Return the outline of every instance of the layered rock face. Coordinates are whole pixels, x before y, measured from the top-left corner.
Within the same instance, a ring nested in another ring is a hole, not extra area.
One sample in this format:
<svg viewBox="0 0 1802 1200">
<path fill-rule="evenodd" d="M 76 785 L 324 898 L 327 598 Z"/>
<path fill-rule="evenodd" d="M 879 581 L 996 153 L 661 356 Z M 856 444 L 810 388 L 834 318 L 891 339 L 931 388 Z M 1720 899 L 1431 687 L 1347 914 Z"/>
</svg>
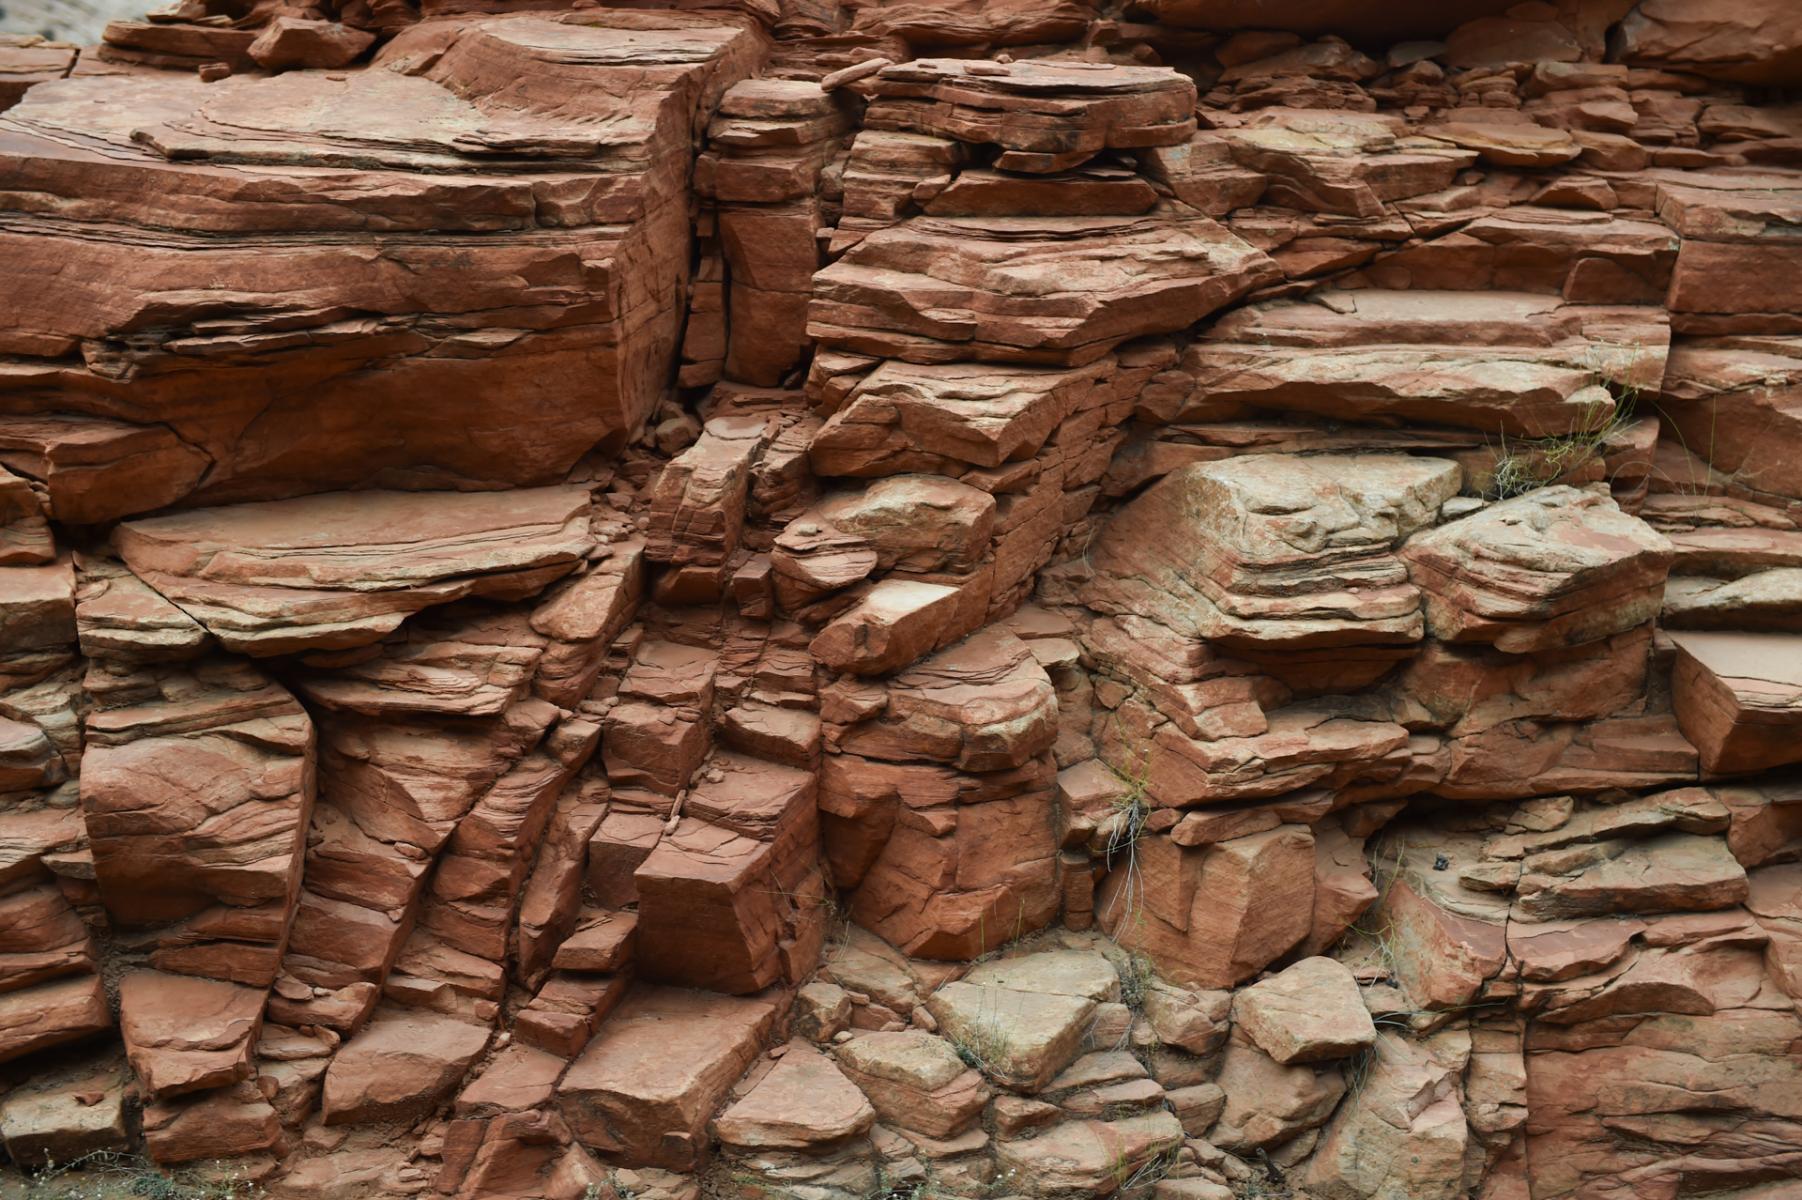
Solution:
<svg viewBox="0 0 1802 1200">
<path fill-rule="evenodd" d="M 1802 29 L 1788 3 L 620 0 L 580 6 L 389 0 L 275 7 L 195 0 L 108 27 L 99 47 L 0 39 L 0 1071 L 0 1181 L 66 1188 L 122 1163 L 284 1198 L 571 1200 L 1314 1197 L 1318 1200 L 1778 1200 L 1802 1182 L 1802 109 Z"/>
</svg>

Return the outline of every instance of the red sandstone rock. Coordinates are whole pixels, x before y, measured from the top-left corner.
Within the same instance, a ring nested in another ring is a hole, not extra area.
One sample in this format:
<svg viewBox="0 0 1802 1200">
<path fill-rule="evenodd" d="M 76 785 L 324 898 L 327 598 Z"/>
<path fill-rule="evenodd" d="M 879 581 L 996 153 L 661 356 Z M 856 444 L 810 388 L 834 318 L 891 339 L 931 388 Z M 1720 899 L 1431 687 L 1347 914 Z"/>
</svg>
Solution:
<svg viewBox="0 0 1802 1200">
<path fill-rule="evenodd" d="M 341 68 L 352 62 L 374 43 L 375 37 L 370 33 L 332 22 L 314 21 L 282 16 L 271 21 L 245 51 L 259 66 L 272 71 L 302 68 Z"/>
<path fill-rule="evenodd" d="M 1696 744 L 1708 772 L 1724 774 L 1758 770 L 1798 761 L 1802 748 L 1797 738 L 1798 722 L 1802 722 L 1802 672 L 1797 663 L 1797 639 L 1792 635 L 1693 632 L 1674 635 L 1679 654 L 1672 681 L 1675 711 L 1687 737 Z"/>
<path fill-rule="evenodd" d="M 1802 25 L 1798 25 L 1795 12 L 1774 0 L 1755 0 L 1745 5 L 1681 5 L 1669 0 L 1654 0 L 1636 7 L 1622 23 L 1622 54 L 1626 61 L 1668 69 L 1682 70 L 1749 83 L 1768 83 L 1789 77 L 1802 57 Z"/>
<path fill-rule="evenodd" d="M 692 1169 L 704 1155 L 704 1125 L 731 1085 L 756 1054 L 775 1016 L 770 1005 L 762 1001 L 666 989 L 636 991 L 606 1024 L 601 1034 L 571 1066 L 559 1086 L 559 1104 L 578 1140 L 623 1165 Z"/>
<path fill-rule="evenodd" d="M 1093 361 L 1125 339 L 1184 327 L 1274 278 L 1275 268 L 1266 257 L 1209 220 L 1179 207 L 1164 206 L 1138 218 L 933 218 L 916 220 L 875 233 L 817 276 L 808 332 L 824 345 L 925 364 L 970 358 L 988 361 L 1078 365 Z M 1141 259 L 1129 268 L 1122 251 Z"/>
<path fill-rule="evenodd" d="M 1137 615 L 1170 627 L 1188 641 L 1242 648 L 1280 649 L 1415 641 L 1422 633 L 1419 594 L 1405 579 L 1406 570 L 1391 552 L 1403 537 L 1435 520 L 1439 506 L 1458 489 L 1458 470 L 1448 461 L 1395 456 L 1305 457 L 1271 455 L 1188 468 L 1168 477 L 1113 519 L 1094 552 L 1098 573 L 1083 597 L 1092 608 Z"/>
<path fill-rule="evenodd" d="M 216 509 L 129 522 L 116 535 L 122 558 L 140 578 L 192 614 L 229 649 L 254 655 L 337 649 L 375 642 L 417 610 L 470 595 L 520 600 L 569 572 L 588 546 L 586 493 L 573 487 L 504 493 L 344 494 Z"/>
<path fill-rule="evenodd" d="M 1235 994 L 1233 1016 L 1236 1027 L 1279 1063 L 1313 1062 L 1349 1056 L 1374 1044 L 1377 1035 L 1349 970 L 1331 959 L 1317 957 L 1305 959 Z"/>
<path fill-rule="evenodd" d="M 37 36 L 9 34 L 0 37 L 0 110 L 12 107 L 34 84 L 65 77 L 74 66 L 77 58 L 77 47 Z"/>
<path fill-rule="evenodd" d="M 1310 927 L 1314 882 L 1313 845 L 1304 826 L 1287 826 L 1196 850 L 1184 850 L 1163 838 L 1147 837 L 1134 847 L 1133 866 L 1117 868 L 1110 876 L 1096 907 L 1104 928 L 1125 945 L 1149 953 L 1177 981 L 1205 988 L 1232 986 L 1254 974 L 1302 941 Z"/>
<path fill-rule="evenodd" d="M 1723 344 L 1709 338 L 1676 342 L 1664 388 L 1671 397 L 1668 419 L 1693 451 L 1723 474 L 1730 489 L 1770 498 L 1780 505 L 1802 492 L 1790 465 L 1799 430 L 1796 345 L 1791 338 L 1758 338 L 1746 343 Z"/>
<path fill-rule="evenodd" d="M 1184 370 L 1194 378 L 1196 392 L 1173 416 L 1188 420 L 1231 418 L 1251 408 L 1313 413 L 1332 418 L 1366 421 L 1388 415 L 1536 438 L 1601 426 L 1614 404 L 1594 389 L 1599 362 L 1605 375 L 1636 386 L 1656 386 L 1661 377 L 1667 327 L 1657 310 L 1588 307 L 1525 294 L 1363 291 L 1325 295 L 1310 304 L 1284 301 L 1241 309 L 1221 320 L 1186 352 Z"/>
<path fill-rule="evenodd" d="M 979 1074 L 963 1064 L 950 1042 L 921 1030 L 862 1033 L 837 1048 L 836 1057 L 841 1069 L 866 1094 L 883 1121 L 937 1138 L 952 1138 L 976 1122 L 990 1093 Z"/>
<path fill-rule="evenodd" d="M 234 1087 L 147 1105 L 143 1115 L 143 1135 L 147 1153 L 159 1164 L 174 1164 L 212 1158 L 231 1158 L 279 1147 L 282 1136 L 277 1114 L 254 1084 L 242 1083 Z"/>
<path fill-rule="evenodd" d="M 128 927 L 191 921 L 190 932 L 173 929 L 152 965 L 241 982 L 270 982 L 300 881 L 302 843 L 315 792 L 313 724 L 289 694 L 246 663 L 219 662 L 165 671 L 144 679 L 89 717 L 81 794 L 101 896 L 115 920 Z M 248 916 L 262 905 L 264 918 L 209 930 L 209 921 L 230 912 Z M 225 963 L 204 959 L 206 942 L 223 937 L 215 952 L 228 956 Z M 229 965 L 234 950 L 258 954 L 256 962 Z"/>
<path fill-rule="evenodd" d="M 864 86 L 873 100 L 863 119 L 867 127 L 946 136 L 965 142 L 1000 145 L 996 166 L 1007 171 L 1052 172 L 1079 165 L 1101 150 L 1180 144 L 1193 133 L 1193 84 L 1178 73 L 1165 69 L 1096 64 L 1019 63 L 973 68 L 955 59 L 923 59 L 884 68 Z"/>
<path fill-rule="evenodd" d="M 262 991 L 218 981 L 139 970 L 126 975 L 119 984 L 120 1030 L 132 1068 L 148 1097 L 160 1100 L 173 1096 L 227 1086 L 252 1076 L 251 1053 L 261 1022 L 266 996 Z"/>
<path fill-rule="evenodd" d="M 937 47 L 1029 44 L 1072 40 L 1079 35 L 1093 15 L 1093 7 L 1082 0 L 1058 0 L 1054 3 L 1024 7 L 1004 0 L 878 0 L 855 6 L 854 30 L 897 35 L 911 45 Z"/>
<path fill-rule="evenodd" d="M 476 18 L 436 33 L 404 34 L 382 49 L 383 62 L 411 63 L 408 74 L 385 69 L 228 79 L 217 85 L 154 73 L 92 75 L 34 89 L 14 112 L 22 140 L 9 152 L 19 187 L 58 196 L 117 234 L 103 239 L 65 238 L 44 224 L 8 233 L 9 289 L 38 276 L 33 315 L 12 332 L 3 352 L 25 356 L 19 387 L 57 387 L 66 348 L 127 335 L 134 348 L 69 369 L 74 385 L 54 412 L 20 399 L 0 402 L 62 519 L 88 521 L 148 510 L 185 497 L 206 472 L 208 503 L 352 486 L 551 483 L 598 441 L 632 432 L 649 414 L 675 352 L 678 311 L 663 300 L 687 275 L 685 178 L 704 99 L 753 69 L 758 35 L 696 15 L 600 12 L 574 24 L 544 16 Z M 112 38 L 191 64 L 229 59 L 246 69 L 256 30 L 145 24 Z M 556 80 L 521 107 L 499 98 L 508 79 L 540 69 Z M 242 195 L 238 154 L 245 139 L 258 145 L 263 193 Z M 76 395 L 131 389 L 141 424 L 121 420 L 105 400 L 77 404 Z M 511 173 L 514 150 L 548 152 L 551 173 Z M 458 254 L 443 256 L 423 230 L 474 238 Z M 610 121 L 619 132 L 604 152 L 584 130 Z M 490 315 L 505 309 L 515 334 L 493 339 Z M 295 233 L 277 254 L 256 238 L 264 231 Z M 131 271 L 138 282 L 110 292 L 94 281 Z M 136 438 L 145 458 L 106 445 Z M 101 111 L 134 113 L 123 121 L 94 120 Z"/>
<path fill-rule="evenodd" d="M 127 1075 L 116 1058 L 89 1055 L 33 1080 L 9 1093 L 0 1103 L 0 1138 L 13 1162 L 25 1168 L 77 1161 L 85 1155 L 119 1151 L 129 1144 L 125 1107 Z"/>
<path fill-rule="evenodd" d="M 1372 1196 L 1386 1193 L 1449 1200 L 1463 1190 L 1461 1177 L 1470 1135 L 1453 1073 L 1426 1051 L 1393 1035 L 1379 1036 L 1362 1081 L 1327 1128 L 1309 1166 L 1309 1188 L 1326 1196 Z"/>
<path fill-rule="evenodd" d="M 326 1125 L 405 1120 L 433 1110 L 457 1085 L 488 1044 L 493 1031 L 455 1018 L 393 1009 L 380 1014 L 337 1052 L 325 1077 L 321 1112 Z"/>
<path fill-rule="evenodd" d="M 1514 653 L 1579 644 L 1625 631 L 1649 619 L 1658 609 L 1671 555 L 1668 542 L 1638 519 L 1620 512 L 1610 498 L 1563 487 L 1541 488 L 1411 539 L 1401 552 L 1413 578 L 1425 593 L 1428 630 L 1444 641 L 1484 641 Z"/>
<path fill-rule="evenodd" d="M 851 1198 L 900 1189 L 1221 1200 L 1227 1181 L 1344 1197 L 1689 1195 L 1778 1188 L 1797 1170 L 1793 1006 L 1802 975 L 1788 642 L 1802 619 L 1793 401 L 1802 118 L 1766 87 L 1795 72 L 1786 15 L 1754 5 L 1134 1 L 720 0 L 500 14 L 434 1 L 227 12 L 195 2 L 111 26 L 97 51 L 0 44 L 0 255 L 14 301 L 0 331 L 0 1139 L 18 1164 L 113 1148 L 174 1164 L 222 1155 L 273 1195 L 691 1199 L 705 1186 Z"/>
<path fill-rule="evenodd" d="M 813 780 L 807 772 L 734 756 L 715 756 L 709 778 L 689 793 L 684 816 L 633 872 L 638 908 L 636 964 L 648 978 L 737 994 L 755 993 L 781 978 L 793 982 L 813 964 L 804 947 L 818 949 L 820 883 L 812 856 L 817 837 Z"/>
<path fill-rule="evenodd" d="M 25 1054 L 110 1030 L 114 1024 L 99 977 L 91 974 L 57 980 L 0 994 L 0 1061 L 10 1060 Z"/>
<path fill-rule="evenodd" d="M 773 1068 L 716 1119 L 712 1128 L 725 1148 L 742 1151 L 795 1150 L 819 1152 L 869 1129 L 877 1114 L 863 1094 L 829 1057 L 804 1042 L 790 1041 Z"/>
</svg>

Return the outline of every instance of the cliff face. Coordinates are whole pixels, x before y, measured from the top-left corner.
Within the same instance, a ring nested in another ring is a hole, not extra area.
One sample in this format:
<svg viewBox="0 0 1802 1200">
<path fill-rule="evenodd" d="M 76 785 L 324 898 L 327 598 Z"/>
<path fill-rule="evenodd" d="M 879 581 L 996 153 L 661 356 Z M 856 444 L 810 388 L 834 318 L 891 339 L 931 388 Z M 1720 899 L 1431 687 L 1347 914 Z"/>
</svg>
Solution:
<svg viewBox="0 0 1802 1200">
<path fill-rule="evenodd" d="M 1782 0 L 1223 4 L 1204 0 L 675 0 L 576 7 L 442 0 L 277 5 L 185 0 L 82 49 L 20 37 L 0 45 L 0 1146 L 51 1190 L 145 1157 L 197 1188 L 226 1177 L 282 1197 L 614 1200 L 1285 1196 L 1338 1200 L 1780 1199 L 1802 1190 L 1802 117 L 1802 15 Z"/>
</svg>

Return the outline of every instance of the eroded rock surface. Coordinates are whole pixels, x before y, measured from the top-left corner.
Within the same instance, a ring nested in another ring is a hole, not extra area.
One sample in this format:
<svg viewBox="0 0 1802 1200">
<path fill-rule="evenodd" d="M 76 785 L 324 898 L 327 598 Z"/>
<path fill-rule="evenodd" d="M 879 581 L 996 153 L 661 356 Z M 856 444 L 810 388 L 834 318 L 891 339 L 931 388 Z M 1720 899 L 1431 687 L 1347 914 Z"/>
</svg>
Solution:
<svg viewBox="0 0 1802 1200">
<path fill-rule="evenodd" d="M 1780 2 L 615 0 L 533 7 L 454 0 L 279 6 L 193 1 L 111 22 L 95 48 L 0 36 L 0 922 L 0 1193 L 118 1182 L 65 1175 L 72 1163 L 252 1184 L 275 1200 L 849 1200 L 1310 1197 L 1320 1200 L 1779 1200 L 1802 1173 L 1802 216 L 1802 26 Z"/>
</svg>

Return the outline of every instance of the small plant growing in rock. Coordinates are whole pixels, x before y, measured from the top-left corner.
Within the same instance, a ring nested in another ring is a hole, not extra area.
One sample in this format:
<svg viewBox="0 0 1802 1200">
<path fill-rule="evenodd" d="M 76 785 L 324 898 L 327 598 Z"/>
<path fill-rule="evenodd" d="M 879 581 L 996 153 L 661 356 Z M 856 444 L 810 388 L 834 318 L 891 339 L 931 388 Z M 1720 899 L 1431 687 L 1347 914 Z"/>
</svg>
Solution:
<svg viewBox="0 0 1802 1200">
<path fill-rule="evenodd" d="M 261 1190 L 234 1170 L 217 1175 L 196 1167 L 167 1171 L 140 1155 L 98 1150 L 63 1163 L 50 1161 L 26 1176 L 25 1200 L 186 1200 L 248 1200 L 261 1194 Z"/>
<path fill-rule="evenodd" d="M 1150 774 L 1147 749 L 1136 766 L 1129 768 L 1104 761 L 1104 765 L 1126 785 L 1126 790 L 1112 800 L 1103 858 L 1110 871 L 1124 871 L 1125 882 L 1121 892 L 1123 908 L 1114 926 L 1116 930 L 1134 918 L 1143 888 L 1137 860 L 1137 844 L 1144 833 L 1152 810 L 1147 798 Z"/>
<path fill-rule="evenodd" d="M 1499 435 L 1499 448 L 1487 491 L 1491 499 L 1509 499 L 1551 484 L 1571 475 L 1605 452 L 1606 443 L 1625 429 L 1635 419 L 1631 399 L 1619 399 L 1609 408 L 1597 403 L 1579 427 L 1565 434 L 1537 439 L 1516 439 L 1511 443 L 1506 434 Z"/>
<path fill-rule="evenodd" d="M 950 1033 L 947 1038 L 960 1059 L 968 1067 L 987 1072 L 1009 1051 L 1007 1035 L 996 1020 L 984 1017 L 976 1020 L 967 1027 Z"/>
<path fill-rule="evenodd" d="M 1121 1001 L 1136 1014 L 1143 1010 L 1147 997 L 1156 980 L 1155 965 L 1149 956 L 1137 951 L 1125 951 L 1115 966 L 1120 978 L 1121 992 Z"/>
<path fill-rule="evenodd" d="M 1178 1160 L 1178 1151 L 1172 1150 L 1154 1155 L 1135 1168 L 1129 1170 L 1130 1164 L 1123 1156 L 1116 1159 L 1113 1172 L 1117 1182 L 1117 1194 L 1129 1197 L 1149 1194 L 1158 1182 L 1168 1176 Z"/>
</svg>

